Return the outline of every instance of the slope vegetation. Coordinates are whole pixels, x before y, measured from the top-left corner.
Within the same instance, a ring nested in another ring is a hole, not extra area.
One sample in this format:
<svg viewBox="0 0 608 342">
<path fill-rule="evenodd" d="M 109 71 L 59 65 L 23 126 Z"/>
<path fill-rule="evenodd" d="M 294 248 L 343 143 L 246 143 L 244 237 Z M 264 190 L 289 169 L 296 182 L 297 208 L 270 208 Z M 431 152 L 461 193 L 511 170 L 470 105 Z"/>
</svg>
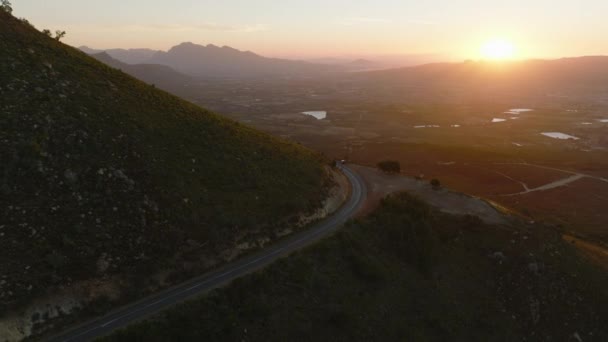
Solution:
<svg viewBox="0 0 608 342">
<path fill-rule="evenodd" d="M 195 261 L 214 256 L 257 234 L 270 236 L 285 224 L 318 207 L 324 198 L 330 180 L 319 156 L 297 145 L 277 139 L 216 115 L 134 79 L 40 33 L 27 24 L 0 10 L 0 315 L 11 313 L 32 299 L 84 279 L 120 274 L 129 276 L 133 282 L 162 268 L 172 268 L 186 256 Z"/>
<path fill-rule="evenodd" d="M 264 271 L 244 278 L 197 301 L 186 303 L 152 319 L 111 335 L 104 341 L 198 341 L 501 341 L 605 341 L 608 337 L 605 321 L 608 299 L 606 275 L 577 256 L 572 247 L 551 230 L 541 226 L 490 226 L 473 217 L 442 214 L 409 194 L 397 194 L 385 199 L 379 209 L 369 217 L 348 226 L 337 235 L 271 266 Z"/>
</svg>

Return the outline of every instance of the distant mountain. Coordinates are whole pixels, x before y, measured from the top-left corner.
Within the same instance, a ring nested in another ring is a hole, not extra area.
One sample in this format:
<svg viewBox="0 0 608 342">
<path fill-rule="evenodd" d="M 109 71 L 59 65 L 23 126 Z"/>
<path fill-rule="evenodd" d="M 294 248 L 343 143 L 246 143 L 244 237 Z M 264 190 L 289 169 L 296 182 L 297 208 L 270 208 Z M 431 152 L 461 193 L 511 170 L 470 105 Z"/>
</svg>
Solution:
<svg viewBox="0 0 608 342">
<path fill-rule="evenodd" d="M 221 47 L 210 44 L 205 46 L 191 43 L 183 43 L 171 48 L 168 52 L 148 49 L 116 49 L 100 50 L 82 46 L 78 48 L 87 54 L 94 55 L 104 52 L 112 58 L 120 62 L 130 64 L 151 64 L 167 66 L 184 74 L 197 77 L 240 78 L 294 76 L 312 76 L 329 72 L 347 71 L 352 68 L 340 65 L 332 65 L 294 60 L 264 57 L 249 51 L 242 51 L 226 46 Z"/>
<path fill-rule="evenodd" d="M 347 64 L 353 61 L 354 60 L 349 58 L 329 57 L 322 58 L 324 57 L 320 58 L 316 58 L 308 59 L 306 61 L 311 63 L 318 64 L 327 64 L 334 65 L 343 64 Z"/>
<path fill-rule="evenodd" d="M 462 63 L 437 63 L 418 66 L 364 73 L 362 76 L 378 79 L 401 81 L 450 82 L 455 81 L 459 82 L 472 83 L 489 81 L 505 83 L 512 82 L 570 82 L 574 84 L 587 84 L 597 86 L 608 86 L 608 56 L 590 56 L 586 57 L 566 58 L 554 60 L 534 60 L 498 62 L 490 61 L 466 61 Z"/>
<path fill-rule="evenodd" d="M 115 59 L 124 63 L 131 64 L 139 64 L 148 63 L 152 56 L 159 52 L 158 50 L 146 49 L 115 49 L 101 50 L 90 48 L 86 46 L 82 46 L 78 48 L 84 52 L 91 55 L 100 53 L 105 52 L 110 56 Z"/>
<path fill-rule="evenodd" d="M 326 57 L 307 59 L 308 62 L 314 63 L 336 65 L 341 65 L 348 69 L 355 67 L 359 70 L 364 69 L 372 69 L 376 70 L 401 68 L 422 65 L 447 60 L 446 56 L 435 54 L 402 54 L 398 55 L 371 55 L 361 56 L 359 55 L 332 57 Z"/>
<path fill-rule="evenodd" d="M 299 61 L 264 57 L 249 51 L 242 51 L 226 46 L 220 47 L 213 45 L 204 46 L 191 43 L 183 43 L 172 48 L 167 52 L 157 52 L 149 61 L 150 63 L 167 65 L 179 71 L 190 75 L 210 77 L 246 77 L 279 76 L 310 75 L 335 71 L 340 71 L 336 67 Z"/>
<path fill-rule="evenodd" d="M 163 89 L 170 91 L 176 87 L 191 83 L 193 81 L 192 77 L 182 74 L 167 66 L 156 64 L 130 64 L 124 63 L 114 58 L 108 52 L 100 52 L 102 53 L 91 54 L 92 57 L 114 68 L 119 69 L 124 72 L 147 83 L 155 85 Z"/>
<path fill-rule="evenodd" d="M 89 55 L 101 53 L 105 51 L 106 50 L 102 50 L 91 48 L 90 48 L 87 46 L 81 46 L 77 48 Z"/>
<path fill-rule="evenodd" d="M 382 69 L 382 64 L 369 60 L 365 59 L 358 59 L 345 64 L 344 63 L 344 67 L 348 69 L 350 71 L 360 71 L 378 69 Z"/>
<path fill-rule="evenodd" d="M 365 66 L 369 66 L 374 64 L 376 63 L 370 60 L 364 59 L 358 59 L 348 63 L 352 65 Z"/>
</svg>

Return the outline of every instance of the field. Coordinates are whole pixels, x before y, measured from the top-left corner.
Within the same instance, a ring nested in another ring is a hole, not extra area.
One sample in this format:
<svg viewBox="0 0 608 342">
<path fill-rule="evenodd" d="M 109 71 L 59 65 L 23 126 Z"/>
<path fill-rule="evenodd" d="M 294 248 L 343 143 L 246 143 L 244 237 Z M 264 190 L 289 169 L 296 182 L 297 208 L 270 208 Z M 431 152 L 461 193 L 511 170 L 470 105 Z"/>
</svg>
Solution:
<svg viewBox="0 0 608 342">
<path fill-rule="evenodd" d="M 436 105 L 408 104 L 382 104 L 382 98 L 378 98 L 376 103 L 327 103 L 319 104 L 314 101 L 306 108 L 328 110 L 327 120 L 315 120 L 295 112 L 269 115 L 250 114 L 233 116 L 270 133 L 292 139 L 321 152 L 330 158 L 347 159 L 354 163 L 371 166 L 382 160 L 399 160 L 404 174 L 412 176 L 423 176 L 428 180 L 436 178 L 449 188 L 489 199 L 536 220 L 542 219 L 563 225 L 565 229 L 605 243 L 608 242 L 607 213 L 597 209 L 605 203 L 606 183 L 599 178 L 608 179 L 608 125 L 598 120 L 604 117 L 603 105 L 590 105 L 585 109 L 570 109 L 584 106 L 570 103 L 556 103 L 543 107 L 536 100 L 534 110 L 516 115 L 503 114 L 511 107 L 527 107 L 525 103 L 518 102 L 513 106 L 482 103 L 452 105 L 440 103 Z M 579 138 L 579 140 L 560 140 L 542 136 L 541 132 L 562 132 Z M 579 173 L 588 177 L 553 188 L 550 184 L 567 179 Z M 492 118 L 507 117 L 507 122 L 491 123 Z M 535 192 L 517 194 L 538 188 Z"/>
</svg>

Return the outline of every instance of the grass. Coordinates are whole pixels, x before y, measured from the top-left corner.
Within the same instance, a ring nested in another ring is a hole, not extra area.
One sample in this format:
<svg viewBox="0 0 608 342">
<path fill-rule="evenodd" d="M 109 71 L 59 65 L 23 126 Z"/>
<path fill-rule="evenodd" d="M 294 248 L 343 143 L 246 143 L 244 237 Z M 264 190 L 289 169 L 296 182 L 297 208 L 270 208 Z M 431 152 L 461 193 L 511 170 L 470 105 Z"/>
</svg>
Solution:
<svg viewBox="0 0 608 342">
<path fill-rule="evenodd" d="M 608 333 L 605 322 L 608 299 L 606 275 L 581 259 L 571 246 L 563 242 L 558 234 L 543 226 L 487 226 L 474 217 L 443 215 L 419 200 L 406 194 L 398 194 L 386 198 L 379 209 L 366 219 L 350 223 L 338 234 L 274 264 L 262 271 L 240 279 L 197 300 L 185 303 L 145 321 L 117 332 L 101 341 L 301 341 L 352 340 L 465 341 L 568 340 L 576 334 L 585 340 L 606 340 Z"/>
<path fill-rule="evenodd" d="M 0 270 L 0 315 L 16 310 L 32 299 L 80 280 L 119 274 L 134 275 L 131 280 L 138 281 L 161 269 L 170 269 L 180 265 L 175 257 L 188 243 L 203 246 L 197 256 L 213 257 L 256 234 L 271 236 L 290 221 L 317 208 L 325 197 L 330 181 L 321 156 L 298 145 L 277 139 L 214 114 L 104 65 L 81 52 L 45 36 L 25 23 L 0 10 Z"/>
</svg>

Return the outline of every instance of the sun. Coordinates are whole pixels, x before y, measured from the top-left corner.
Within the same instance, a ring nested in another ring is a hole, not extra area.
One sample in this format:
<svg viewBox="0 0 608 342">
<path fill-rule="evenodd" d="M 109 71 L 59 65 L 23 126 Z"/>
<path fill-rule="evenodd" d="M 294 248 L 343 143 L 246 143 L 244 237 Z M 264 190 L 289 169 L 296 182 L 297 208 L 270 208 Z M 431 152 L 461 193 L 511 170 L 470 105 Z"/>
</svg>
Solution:
<svg viewBox="0 0 608 342">
<path fill-rule="evenodd" d="M 494 39 L 484 44 L 481 48 L 481 56 L 486 59 L 498 60 L 502 60 L 509 59 L 513 57 L 515 53 L 515 48 L 513 44 L 506 40 L 500 39 Z"/>
</svg>

